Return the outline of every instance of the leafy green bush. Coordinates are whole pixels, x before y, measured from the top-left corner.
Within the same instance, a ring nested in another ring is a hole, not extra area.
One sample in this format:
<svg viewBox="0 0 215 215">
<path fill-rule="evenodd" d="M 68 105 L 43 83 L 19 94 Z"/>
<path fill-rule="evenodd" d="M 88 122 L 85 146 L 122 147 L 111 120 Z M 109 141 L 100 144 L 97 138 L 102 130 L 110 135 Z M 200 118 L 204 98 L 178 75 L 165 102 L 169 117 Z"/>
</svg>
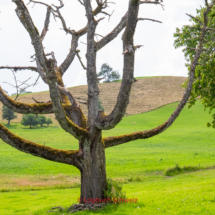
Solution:
<svg viewBox="0 0 215 215">
<path fill-rule="evenodd" d="M 47 118 L 46 121 L 47 126 L 49 126 L 49 124 L 53 124 L 53 120 L 52 122 L 51 118 Z"/>
<path fill-rule="evenodd" d="M 114 198 L 117 199 L 125 199 L 126 197 L 125 198 L 125 193 L 122 192 L 122 186 L 119 182 L 113 181 L 113 180 L 109 178 L 108 180 L 107 178 L 107 192 L 106 190 L 104 195 L 106 199 L 107 198 L 111 199 L 112 202 Z"/>
<path fill-rule="evenodd" d="M 44 123 L 45 125 L 47 120 L 45 116 L 42 115 L 37 118 L 38 122 L 38 124 L 42 125 L 40 126 L 42 127 Z"/>
<path fill-rule="evenodd" d="M 6 106 L 3 105 L 2 114 L 2 119 L 4 119 L 8 120 L 8 124 L 6 125 L 10 125 L 10 121 L 18 117 L 14 114 L 16 113 L 10 109 Z"/>
<path fill-rule="evenodd" d="M 21 121 L 21 124 L 25 126 L 30 126 L 30 128 L 33 128 L 31 127 L 39 124 L 38 120 L 35 116 L 34 114 L 24 114 Z"/>
<path fill-rule="evenodd" d="M 98 98 L 99 104 L 98 106 L 99 110 L 105 111 L 103 110 L 105 110 L 102 104 L 102 102 L 100 98 Z"/>
<path fill-rule="evenodd" d="M 165 171 L 165 175 L 168 176 L 172 176 L 185 173 L 187 172 L 191 172 L 200 170 L 200 168 L 196 166 L 185 166 L 182 168 L 177 164 L 176 163 L 175 167 L 169 168 L 169 169 Z"/>
</svg>

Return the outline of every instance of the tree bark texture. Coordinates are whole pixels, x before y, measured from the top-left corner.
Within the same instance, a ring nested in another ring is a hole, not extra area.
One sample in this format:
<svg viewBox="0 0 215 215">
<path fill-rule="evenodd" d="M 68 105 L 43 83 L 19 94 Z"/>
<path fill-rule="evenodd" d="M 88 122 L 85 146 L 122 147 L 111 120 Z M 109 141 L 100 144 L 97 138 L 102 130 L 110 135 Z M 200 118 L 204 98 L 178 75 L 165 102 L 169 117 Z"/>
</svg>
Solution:
<svg viewBox="0 0 215 215">
<path fill-rule="evenodd" d="M 94 137 L 89 139 L 85 139 L 82 146 L 83 148 L 83 158 L 82 163 L 83 161 L 83 166 L 81 170 L 81 194 L 80 199 L 81 197 L 82 202 L 87 199 L 97 198 L 102 199 L 104 198 L 104 190 L 105 192 L 107 187 L 106 172 L 105 151 L 105 147 L 101 139 L 101 131 L 97 130 L 94 134 Z"/>
<path fill-rule="evenodd" d="M 10 125 L 10 120 L 11 120 L 9 116 L 8 123 L 7 125 Z"/>
</svg>

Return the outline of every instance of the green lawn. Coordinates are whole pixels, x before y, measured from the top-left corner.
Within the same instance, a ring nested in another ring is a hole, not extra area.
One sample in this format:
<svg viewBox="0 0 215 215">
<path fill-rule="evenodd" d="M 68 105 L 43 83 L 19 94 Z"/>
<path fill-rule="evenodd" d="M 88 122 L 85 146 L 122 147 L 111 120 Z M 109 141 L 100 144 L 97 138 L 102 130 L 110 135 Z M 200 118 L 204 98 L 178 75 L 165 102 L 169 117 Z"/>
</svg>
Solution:
<svg viewBox="0 0 215 215">
<path fill-rule="evenodd" d="M 126 198 L 137 198 L 137 203 L 125 203 L 118 206 L 114 205 L 108 207 L 101 211 L 93 212 L 80 212 L 76 214 L 106 214 L 129 215 L 135 215 L 148 214 L 146 215 L 169 214 L 171 215 L 176 214 L 184 215 L 199 214 L 199 215 L 206 214 L 214 215 L 215 205 L 215 170 L 209 170 L 207 171 L 203 171 L 181 175 L 169 178 L 165 178 L 159 175 L 153 180 L 148 180 L 141 182 L 132 182 L 124 185 L 123 188 L 126 193 Z M 15 192 L 1 193 L 0 210 L 1 215 L 17 214 L 18 215 L 45 215 L 48 210 L 55 206 L 60 206 L 67 207 L 72 204 L 77 202 L 79 195 L 79 189 L 56 190 L 52 190 L 20 192 Z M 62 213 L 50 213 L 53 214 L 67 214 L 64 212 Z"/>
<path fill-rule="evenodd" d="M 182 113 L 173 125 L 162 134 L 147 140 L 139 140 L 115 147 L 106 150 L 107 175 L 116 180 L 124 181 L 123 189 L 129 198 L 138 197 L 138 204 L 134 203 L 108 207 L 103 211 L 94 213 L 97 214 L 208 214 L 214 214 L 215 206 L 215 189 L 214 182 L 215 170 L 206 170 L 169 177 L 164 176 L 164 171 L 177 163 L 181 166 L 195 166 L 206 167 L 215 165 L 215 146 L 214 142 L 215 134 L 214 129 L 206 127 L 206 123 L 211 119 L 208 112 L 204 112 L 204 108 L 199 102 L 193 108 L 189 109 L 185 108 Z M 60 180 L 67 177 L 71 182 L 75 177 L 78 181 L 79 175 L 78 171 L 75 167 L 48 161 L 25 154 L 16 150 L 0 141 L 0 190 L 4 191 L 6 187 L 10 190 L 16 190 L 13 185 L 8 182 L 11 178 L 21 179 L 26 178 L 39 181 L 50 180 L 50 177 L 54 177 Z M 63 187 L 54 187 L 43 186 L 42 189 L 52 189 L 50 190 L 15 192 L 0 192 L 0 214 L 33 214 L 42 214 L 52 206 L 62 205 L 63 206 L 68 206 L 76 202 L 79 195 L 79 188 L 69 189 L 59 189 L 62 188 L 72 187 L 70 183 L 65 183 Z M 178 103 L 173 103 L 147 113 L 125 117 L 121 123 L 113 130 L 104 132 L 103 136 L 114 136 L 124 134 L 135 131 L 151 129 L 166 121 L 176 107 Z M 78 143 L 75 139 L 65 132 L 60 127 L 54 126 L 46 128 L 28 129 L 18 124 L 12 124 L 10 130 L 23 137 L 41 144 L 63 149 L 77 149 Z M 32 189 L 39 189 L 40 185 L 35 184 Z M 91 211 L 84 214 L 94 214 Z M 74 187 L 79 186 L 75 183 Z M 32 187 L 28 186 L 28 190 Z"/>
</svg>

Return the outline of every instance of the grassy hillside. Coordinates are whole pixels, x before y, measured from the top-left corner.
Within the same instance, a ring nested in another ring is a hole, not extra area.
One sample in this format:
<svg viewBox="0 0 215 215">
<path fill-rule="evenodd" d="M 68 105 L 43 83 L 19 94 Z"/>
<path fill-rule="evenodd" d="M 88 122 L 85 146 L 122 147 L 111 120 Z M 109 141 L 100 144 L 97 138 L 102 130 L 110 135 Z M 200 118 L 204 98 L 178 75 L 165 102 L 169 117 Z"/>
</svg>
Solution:
<svg viewBox="0 0 215 215">
<path fill-rule="evenodd" d="M 182 113 L 173 125 L 162 134 L 147 140 L 139 140 L 115 147 L 106 150 L 107 176 L 124 183 L 124 190 L 129 198 L 138 198 L 138 204 L 123 204 L 117 207 L 114 206 L 108 207 L 102 212 L 96 212 L 95 214 L 161 214 L 214 214 L 215 190 L 215 171 L 213 168 L 215 164 L 215 147 L 214 142 L 215 134 L 213 129 L 206 127 L 206 123 L 210 120 L 210 115 L 204 111 L 204 107 L 199 102 L 191 109 L 185 108 Z M 79 184 L 80 174 L 76 168 L 66 165 L 48 161 L 25 154 L 16 150 L 0 141 L 0 192 L 0 205 L 0 214 L 18 214 L 23 215 L 32 214 L 37 215 L 44 214 L 53 206 L 68 206 L 76 202 L 79 195 Z M 149 112 L 137 115 L 127 116 L 123 120 L 114 130 L 102 132 L 104 136 L 112 136 L 119 135 L 135 131 L 150 129 L 166 121 L 177 105 L 177 103 L 173 103 Z M 57 148 L 66 149 L 76 149 L 78 145 L 77 141 L 57 126 L 53 126 L 48 128 L 25 129 L 18 124 L 14 124 L 9 128 L 15 133 L 27 139 L 43 144 Z M 164 175 L 164 171 L 170 167 L 174 167 L 177 162 L 181 166 L 197 166 L 201 168 L 210 166 L 213 169 L 178 175 L 173 177 L 168 177 Z M 93 214 L 93 212 L 82 212 L 78 214 Z M 17 192 L 19 190 L 36 190 L 34 191 Z M 15 190 L 16 192 L 2 192 Z M 73 187 L 73 189 L 64 189 Z"/>
<path fill-rule="evenodd" d="M 184 90 L 180 85 L 187 79 L 183 77 L 143 77 L 141 78 L 136 78 L 139 80 L 133 84 L 131 93 L 130 98 L 130 102 L 128 106 L 126 115 L 138 114 L 152 110 L 164 105 L 181 100 Z M 120 88 L 121 83 L 108 83 L 104 84 L 99 84 L 100 96 L 102 102 L 105 109 L 105 113 L 108 114 L 112 111 L 116 103 L 117 96 Z M 25 94 L 19 97 L 18 100 L 19 101 L 27 103 L 34 103 L 32 96 L 38 101 L 45 102 L 50 101 L 49 92 L 40 92 L 42 93 Z M 82 102 L 86 102 L 87 98 L 87 86 L 79 86 L 75 87 L 69 88 L 70 92 L 75 96 L 78 101 Z M 81 103 L 79 104 L 87 116 L 87 106 Z M 53 113 L 47 117 L 51 117 L 56 126 L 58 124 Z M 18 117 L 13 122 L 20 122 L 22 115 L 18 113 Z M 0 114 L 2 111 L 2 103 L 0 103 Z"/>
</svg>

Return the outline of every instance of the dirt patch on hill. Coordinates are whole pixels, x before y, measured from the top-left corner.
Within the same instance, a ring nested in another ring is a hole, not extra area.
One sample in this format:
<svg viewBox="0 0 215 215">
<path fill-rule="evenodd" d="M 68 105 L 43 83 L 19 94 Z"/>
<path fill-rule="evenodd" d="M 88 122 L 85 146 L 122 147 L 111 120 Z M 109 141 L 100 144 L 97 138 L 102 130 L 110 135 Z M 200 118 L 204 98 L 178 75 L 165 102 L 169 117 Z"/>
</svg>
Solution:
<svg viewBox="0 0 215 215">
<path fill-rule="evenodd" d="M 132 88 L 130 98 L 130 102 L 127 109 L 126 114 L 127 115 L 137 114 L 145 112 L 150 111 L 164 105 L 178 101 L 180 101 L 182 97 L 185 89 L 181 87 L 182 83 L 187 79 L 184 77 L 157 77 L 155 78 L 148 78 L 140 79 L 132 85 Z M 108 114 L 112 111 L 115 106 L 121 83 L 119 82 L 117 83 L 113 83 L 99 84 L 100 96 L 102 102 L 105 109 L 105 113 Z M 40 92 L 42 93 L 29 94 L 19 97 L 18 101 L 29 103 L 34 103 L 32 96 L 37 100 L 46 102 L 50 100 L 49 92 Z M 78 101 L 82 102 L 86 102 L 87 98 L 87 86 L 79 86 L 75 87 L 69 88 L 70 92 L 76 97 Z M 81 103 L 79 104 L 86 115 L 87 115 L 87 106 Z M 17 119 L 13 120 L 13 122 L 20 122 L 22 115 L 17 113 Z M 49 114 L 46 116 L 53 119 L 55 123 L 57 123 L 54 114 Z M 0 103 L 0 112 L 2 108 L 2 103 Z"/>
</svg>

